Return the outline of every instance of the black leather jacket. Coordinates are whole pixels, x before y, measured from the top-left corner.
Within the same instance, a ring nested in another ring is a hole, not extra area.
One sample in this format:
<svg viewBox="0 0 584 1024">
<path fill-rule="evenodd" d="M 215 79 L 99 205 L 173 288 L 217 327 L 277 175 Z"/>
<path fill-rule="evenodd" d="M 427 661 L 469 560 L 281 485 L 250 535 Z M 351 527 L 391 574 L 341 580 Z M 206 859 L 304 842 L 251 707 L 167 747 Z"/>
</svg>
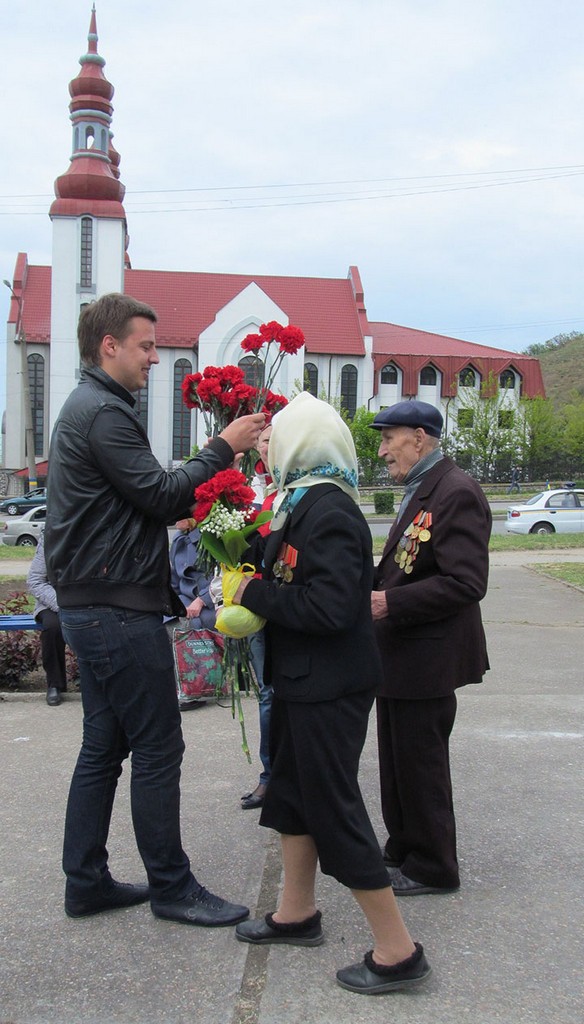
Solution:
<svg viewBox="0 0 584 1024">
<path fill-rule="evenodd" d="M 47 514 L 45 533 L 45 552 L 49 579 L 55 588 L 59 607 L 106 605 L 171 614 L 181 613 L 169 585 L 170 572 L 167 525 L 190 513 L 195 488 L 231 463 L 235 454 L 223 438 L 215 438 L 193 459 L 171 472 L 164 471 L 152 453 L 146 434 L 133 409 L 135 401 L 128 391 L 97 366 L 83 371 L 79 385 L 66 401 L 54 427 L 49 454 Z"/>
</svg>

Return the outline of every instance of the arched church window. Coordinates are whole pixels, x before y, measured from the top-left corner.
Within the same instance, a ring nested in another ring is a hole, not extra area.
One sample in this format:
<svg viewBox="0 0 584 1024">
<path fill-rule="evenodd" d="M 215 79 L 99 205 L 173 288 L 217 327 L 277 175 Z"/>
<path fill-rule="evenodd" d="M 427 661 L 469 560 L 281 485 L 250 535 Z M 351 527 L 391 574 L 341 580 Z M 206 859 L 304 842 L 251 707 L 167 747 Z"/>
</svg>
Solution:
<svg viewBox="0 0 584 1024">
<path fill-rule="evenodd" d="M 191 362 L 183 357 L 174 362 L 173 387 L 173 423 L 172 446 L 172 458 L 178 461 L 189 456 L 191 448 L 191 412 L 183 402 L 181 386 L 185 376 L 192 372 Z"/>
<path fill-rule="evenodd" d="M 80 287 L 87 288 L 92 286 L 93 242 L 93 221 L 91 217 L 82 217 L 81 222 L 80 266 Z"/>
<path fill-rule="evenodd" d="M 343 409 L 351 420 L 354 416 L 356 411 L 358 374 L 355 366 L 351 364 L 347 364 L 342 368 L 341 375 L 341 404 Z"/>
<path fill-rule="evenodd" d="M 465 367 L 460 373 L 459 378 L 459 382 L 460 386 L 465 387 L 474 387 L 476 383 L 476 378 L 475 371 L 470 367 Z"/>
<path fill-rule="evenodd" d="M 45 394 L 44 382 L 45 360 L 40 354 L 30 354 L 27 359 L 33 431 L 34 445 L 34 456 L 43 456 L 44 434 L 44 402 Z"/>
<path fill-rule="evenodd" d="M 425 366 L 420 373 L 420 385 L 425 386 L 435 386 L 437 382 L 437 374 L 435 368 L 431 366 Z"/>
<path fill-rule="evenodd" d="M 317 397 L 318 389 L 318 369 L 316 365 L 312 363 L 306 363 L 304 366 L 304 390 L 310 392 L 313 396 Z"/>
<path fill-rule="evenodd" d="M 380 380 L 380 384 L 396 385 L 398 382 L 398 372 L 396 366 L 392 363 L 388 363 L 381 369 Z"/>
<path fill-rule="evenodd" d="M 239 361 L 238 366 L 243 370 L 245 381 L 248 385 L 255 387 L 262 387 L 264 383 L 264 365 L 262 360 L 257 360 L 252 354 L 244 357 Z"/>
<path fill-rule="evenodd" d="M 85 148 L 89 150 L 93 148 L 95 140 L 94 130 L 93 126 L 88 126 L 85 131 Z"/>
<path fill-rule="evenodd" d="M 499 381 L 501 389 L 515 389 L 515 375 L 513 371 L 508 369 L 501 373 Z"/>
</svg>

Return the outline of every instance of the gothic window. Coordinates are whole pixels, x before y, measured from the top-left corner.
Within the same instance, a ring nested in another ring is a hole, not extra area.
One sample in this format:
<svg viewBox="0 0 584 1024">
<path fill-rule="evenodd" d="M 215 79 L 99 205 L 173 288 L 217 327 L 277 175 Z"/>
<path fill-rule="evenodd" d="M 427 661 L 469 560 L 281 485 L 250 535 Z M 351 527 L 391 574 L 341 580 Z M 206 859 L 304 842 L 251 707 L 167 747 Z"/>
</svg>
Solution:
<svg viewBox="0 0 584 1024">
<path fill-rule="evenodd" d="M 466 367 L 460 372 L 459 379 L 459 385 L 462 387 L 475 387 L 476 381 L 476 375 L 474 370 L 470 367 Z"/>
<path fill-rule="evenodd" d="M 499 382 L 502 389 L 515 389 L 515 375 L 513 371 L 507 368 L 500 376 Z"/>
<path fill-rule="evenodd" d="M 437 382 L 437 376 L 435 368 L 431 366 L 425 366 L 420 373 L 420 386 L 435 386 Z"/>
<path fill-rule="evenodd" d="M 174 460 L 180 460 L 190 455 L 191 445 L 191 411 L 187 408 L 182 399 L 182 392 L 181 387 L 184 377 L 192 372 L 192 367 L 189 360 L 182 358 L 176 361 L 174 365 L 173 390 L 173 432 L 172 443 L 173 447 L 172 456 Z"/>
<path fill-rule="evenodd" d="M 358 376 L 356 367 L 351 364 L 347 364 L 342 368 L 341 375 L 341 404 L 343 409 L 351 420 L 354 416 L 356 411 L 357 393 L 357 382 Z"/>
<path fill-rule="evenodd" d="M 44 378 L 45 360 L 41 355 L 32 354 L 27 357 L 30 397 L 34 443 L 34 456 L 43 456 L 44 434 Z"/>
<path fill-rule="evenodd" d="M 306 363 L 304 366 L 304 390 L 310 392 L 313 396 L 317 397 L 318 389 L 318 369 L 316 365 L 312 363 Z"/>
<path fill-rule="evenodd" d="M 380 383 L 383 384 L 396 385 L 398 382 L 398 374 L 396 366 L 392 363 L 388 363 L 382 368 L 380 378 Z"/>
<path fill-rule="evenodd" d="M 262 360 L 257 360 L 252 354 L 244 357 L 239 361 L 238 366 L 244 371 L 245 381 L 248 385 L 255 387 L 262 387 L 264 383 L 264 365 Z"/>
<path fill-rule="evenodd" d="M 80 283 L 81 287 L 91 287 L 92 283 L 93 241 L 93 220 L 89 217 L 83 217 L 81 221 L 81 243 L 80 266 Z"/>
</svg>

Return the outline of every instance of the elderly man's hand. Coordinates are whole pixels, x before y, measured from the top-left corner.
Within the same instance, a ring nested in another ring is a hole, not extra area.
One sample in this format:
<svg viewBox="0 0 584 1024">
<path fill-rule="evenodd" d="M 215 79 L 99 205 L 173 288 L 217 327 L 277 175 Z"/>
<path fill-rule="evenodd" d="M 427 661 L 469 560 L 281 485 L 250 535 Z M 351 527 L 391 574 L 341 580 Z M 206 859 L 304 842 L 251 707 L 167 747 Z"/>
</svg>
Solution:
<svg viewBox="0 0 584 1024">
<path fill-rule="evenodd" d="M 375 621 L 388 615 L 388 611 L 385 591 L 373 591 L 371 595 L 371 602 L 372 616 Z"/>
</svg>

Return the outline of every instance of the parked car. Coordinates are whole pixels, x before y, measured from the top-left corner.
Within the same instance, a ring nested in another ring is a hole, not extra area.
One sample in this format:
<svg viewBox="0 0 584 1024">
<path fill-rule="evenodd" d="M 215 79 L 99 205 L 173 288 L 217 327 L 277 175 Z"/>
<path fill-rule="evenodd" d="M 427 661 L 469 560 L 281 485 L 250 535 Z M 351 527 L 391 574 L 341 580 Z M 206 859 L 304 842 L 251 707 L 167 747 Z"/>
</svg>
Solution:
<svg viewBox="0 0 584 1024">
<path fill-rule="evenodd" d="M 510 532 L 522 534 L 543 534 L 584 532 L 584 489 L 564 488 L 541 492 L 528 499 L 525 503 L 509 506 L 507 512 L 506 529 Z"/>
<path fill-rule="evenodd" d="M 38 488 L 22 496 L 11 497 L 5 499 L 0 502 L 0 512 L 6 512 L 11 516 L 15 516 L 20 515 L 30 509 L 41 505 L 46 504 L 47 497 L 45 488 Z"/>
<path fill-rule="evenodd" d="M 8 520 L 4 522 L 3 530 L 0 534 L 3 544 L 10 546 L 26 546 L 37 547 L 38 538 L 43 528 L 46 517 L 46 505 L 30 509 L 18 518 Z"/>
</svg>

